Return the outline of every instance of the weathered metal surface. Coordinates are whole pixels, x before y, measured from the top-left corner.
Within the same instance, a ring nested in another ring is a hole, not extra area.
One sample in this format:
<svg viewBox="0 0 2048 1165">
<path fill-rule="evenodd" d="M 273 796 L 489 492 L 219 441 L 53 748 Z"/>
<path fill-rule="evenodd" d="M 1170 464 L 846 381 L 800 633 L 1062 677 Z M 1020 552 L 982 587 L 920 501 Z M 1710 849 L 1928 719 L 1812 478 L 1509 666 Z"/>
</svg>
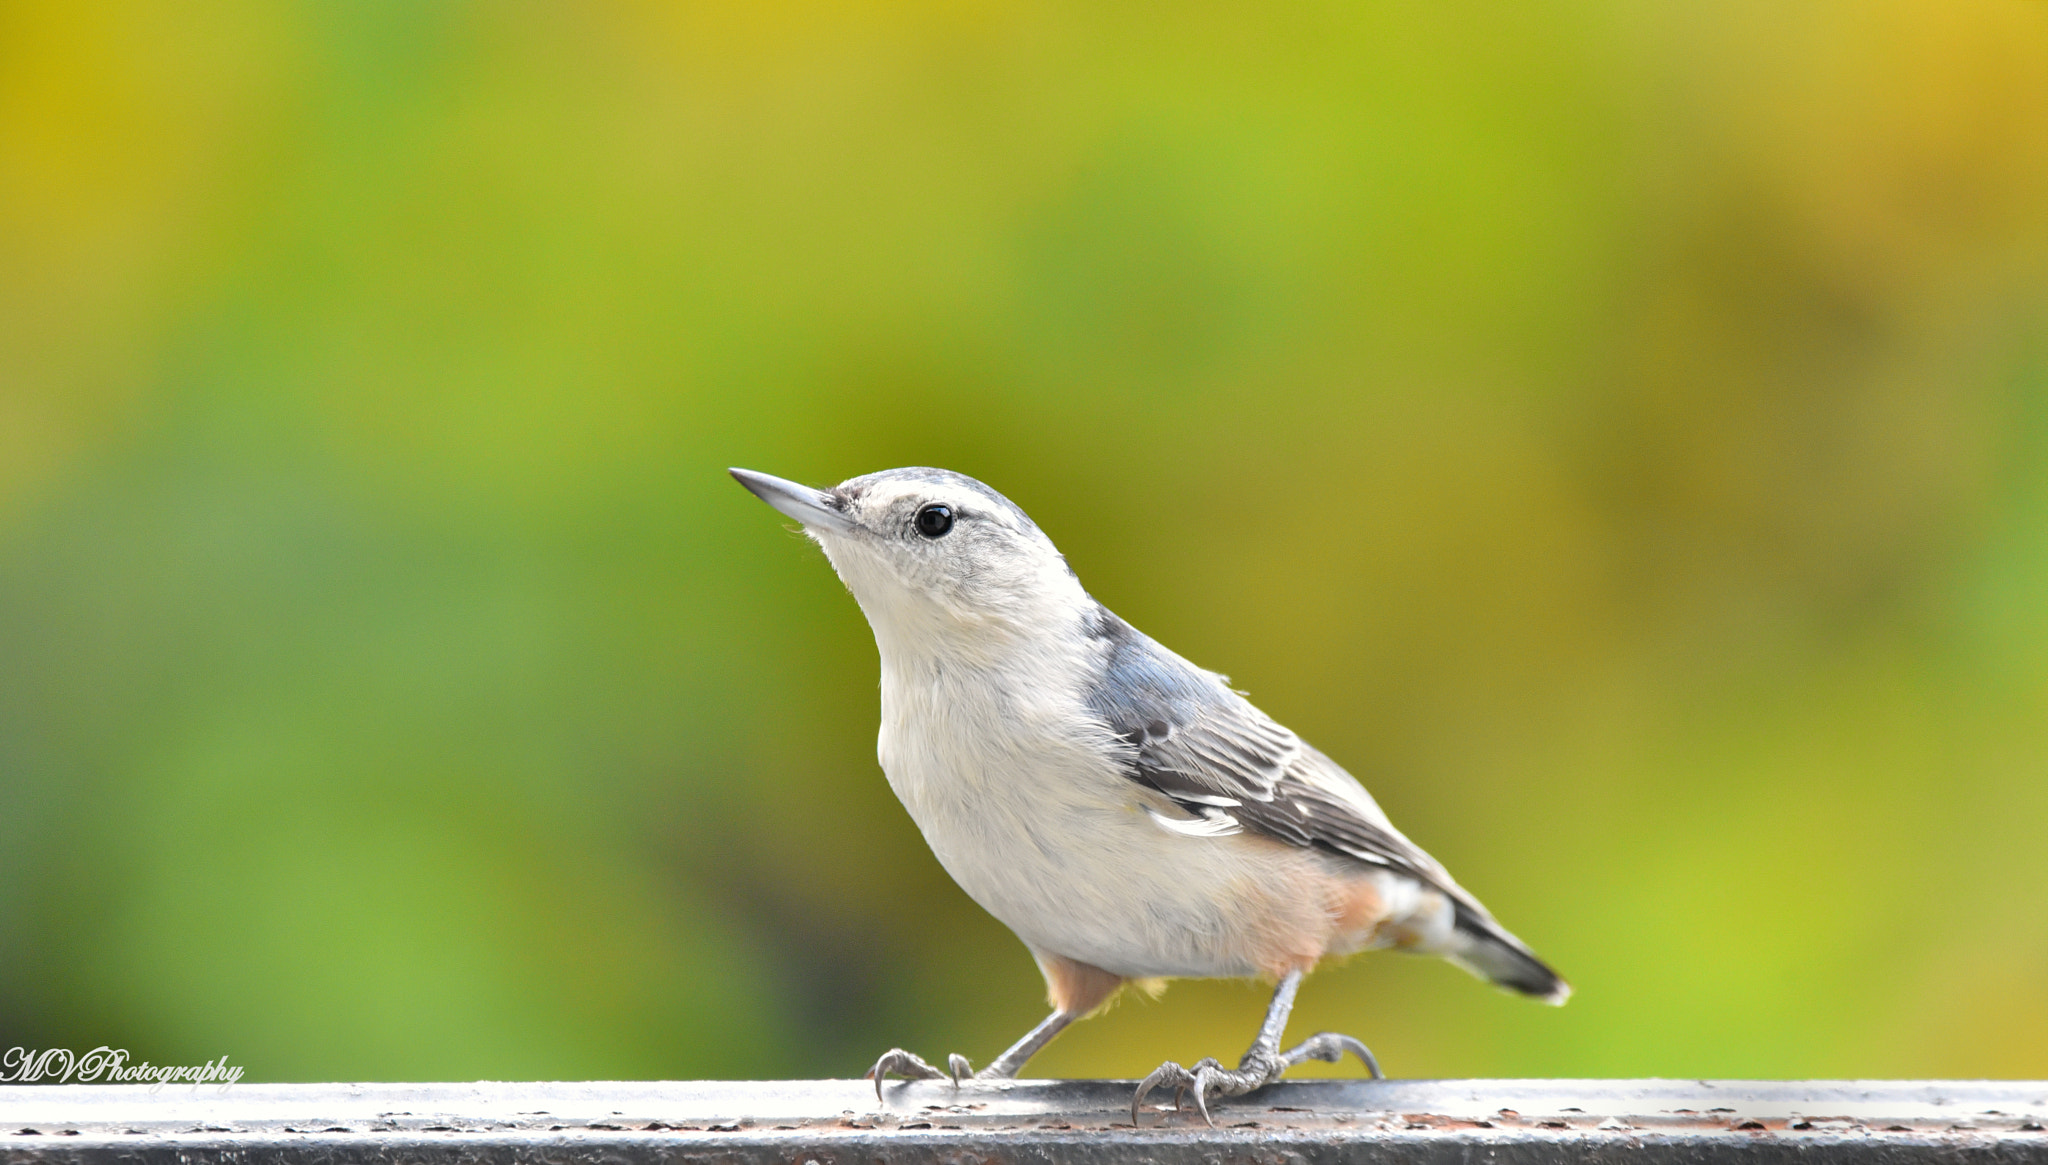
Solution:
<svg viewBox="0 0 2048 1165">
<path fill-rule="evenodd" d="M 892 1083 L 878 1105 L 871 1085 L 860 1081 L 175 1086 L 77 1085 L 0 1087 L 0 1165 L 39 1165 L 414 1162 L 430 1165 L 543 1162 L 577 1165 L 702 1162 L 850 1165 L 884 1162 L 1373 1162 L 1463 1165 L 1551 1162 L 2048 1162 L 2048 1082 L 1815 1082 L 1491 1080 L 1414 1081 L 1289 1081 L 1218 1106 L 1213 1130 L 1193 1115 L 1149 1105 L 1132 1128 L 1129 1082 Z"/>
</svg>

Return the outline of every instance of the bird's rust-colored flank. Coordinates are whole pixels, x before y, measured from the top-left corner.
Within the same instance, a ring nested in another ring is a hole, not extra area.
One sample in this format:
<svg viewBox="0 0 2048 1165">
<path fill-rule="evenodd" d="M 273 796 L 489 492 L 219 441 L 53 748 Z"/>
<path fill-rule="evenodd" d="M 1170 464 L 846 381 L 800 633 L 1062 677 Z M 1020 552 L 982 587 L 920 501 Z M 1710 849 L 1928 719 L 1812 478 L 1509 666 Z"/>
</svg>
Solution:
<svg viewBox="0 0 2048 1165">
<path fill-rule="evenodd" d="M 1107 1004 L 1126 982 L 1122 977 L 1092 965 L 1056 955 L 1039 955 L 1037 960 L 1047 985 L 1049 1001 L 1057 1011 L 1074 1015 L 1088 1015 Z"/>
<path fill-rule="evenodd" d="M 1333 889 L 1334 931 L 1346 940 L 1349 946 L 1369 945 L 1388 915 L 1384 898 L 1372 883 L 1362 878 L 1341 879 Z"/>
</svg>

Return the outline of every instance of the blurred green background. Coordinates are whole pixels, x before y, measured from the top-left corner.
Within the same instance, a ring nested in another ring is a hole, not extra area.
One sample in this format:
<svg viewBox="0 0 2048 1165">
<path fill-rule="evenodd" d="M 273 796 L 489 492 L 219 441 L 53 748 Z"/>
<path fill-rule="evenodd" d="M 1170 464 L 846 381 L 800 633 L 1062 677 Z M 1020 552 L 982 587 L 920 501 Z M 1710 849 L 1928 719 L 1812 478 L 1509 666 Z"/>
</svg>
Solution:
<svg viewBox="0 0 2048 1165">
<path fill-rule="evenodd" d="M 1040 980 L 1020 944 L 950 885 L 875 766 L 876 666 L 870 632 L 818 553 L 723 475 L 734 464 L 822 483 L 897 464 L 943 465 L 983 478 L 1030 510 L 1112 609 L 1241 688 L 1363 778 L 1400 823 L 1576 983 L 1562 1011 L 1499 995 L 1438 962 L 1371 955 L 1311 979 L 1294 1027 L 1359 1033 L 1396 1075 L 2048 1076 L 2048 8 L 2037 2 L 1125 5 L 791 0 L 758 4 L 0 5 L 0 1046 L 121 1047 L 162 1064 L 228 1057 L 258 1080 L 855 1075 L 891 1044 L 985 1061 L 1043 1013 Z M 1117 1075 L 1244 1047 L 1264 1004 L 1256 985 L 1185 982 L 1070 1031 L 1032 1066 L 1043 1075 Z"/>
</svg>

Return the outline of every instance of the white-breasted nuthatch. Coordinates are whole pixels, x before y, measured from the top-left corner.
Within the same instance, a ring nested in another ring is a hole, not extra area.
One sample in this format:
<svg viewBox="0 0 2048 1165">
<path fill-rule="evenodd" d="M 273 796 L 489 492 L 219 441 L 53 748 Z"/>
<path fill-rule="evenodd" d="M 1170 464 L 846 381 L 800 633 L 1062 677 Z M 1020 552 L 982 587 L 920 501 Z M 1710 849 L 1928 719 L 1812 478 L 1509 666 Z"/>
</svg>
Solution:
<svg viewBox="0 0 2048 1165">
<path fill-rule="evenodd" d="M 1152 1088 L 1170 1084 L 1208 1119 L 1207 1097 L 1248 1093 L 1308 1058 L 1334 1062 L 1349 1050 L 1380 1076 L 1370 1052 L 1356 1038 L 1323 1032 L 1284 1052 L 1280 1040 L 1301 976 L 1324 958 L 1383 946 L 1440 955 L 1487 981 L 1558 1004 L 1571 989 L 1426 853 L 1402 836 L 1356 779 L 1228 686 L 1126 624 L 1089 595 L 1057 549 L 1021 509 L 979 481 L 943 469 L 907 468 L 868 474 L 823 491 L 746 469 L 730 470 L 744 487 L 801 526 L 822 548 L 872 625 L 881 661 L 880 765 L 940 862 L 967 894 L 1024 940 L 1047 981 L 1053 1013 L 974 1077 L 1010 1078 L 1065 1026 L 1103 1006 L 1127 983 L 1175 977 L 1265 977 L 1279 984 L 1256 1040 L 1234 1071 L 1206 1058 L 1189 1069 L 1168 1061 L 1139 1085 L 1132 1111 Z M 943 1072 L 914 1054 L 894 1048 L 869 1069 L 879 1095 L 884 1075 L 960 1080 L 972 1066 L 956 1053 Z"/>
</svg>

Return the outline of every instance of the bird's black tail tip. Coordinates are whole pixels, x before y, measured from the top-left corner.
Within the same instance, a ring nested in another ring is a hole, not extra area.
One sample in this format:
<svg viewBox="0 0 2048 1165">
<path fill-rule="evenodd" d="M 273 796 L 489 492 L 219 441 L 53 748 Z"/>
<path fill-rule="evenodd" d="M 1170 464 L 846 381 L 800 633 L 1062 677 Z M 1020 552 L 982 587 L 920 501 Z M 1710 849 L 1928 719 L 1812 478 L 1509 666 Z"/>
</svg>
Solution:
<svg viewBox="0 0 2048 1165">
<path fill-rule="evenodd" d="M 1553 1006 L 1562 1006 L 1572 994 L 1572 988 L 1559 974 L 1528 951 L 1496 946 L 1489 952 L 1493 957 L 1487 960 L 1487 978 L 1493 983 Z"/>
<path fill-rule="evenodd" d="M 1453 960 L 1476 975 L 1496 985 L 1537 999 L 1552 1006 L 1562 1006 L 1572 994 L 1572 988 L 1559 974 L 1540 959 L 1523 943 L 1490 919 L 1460 911 L 1456 930 L 1467 941 Z"/>
</svg>

